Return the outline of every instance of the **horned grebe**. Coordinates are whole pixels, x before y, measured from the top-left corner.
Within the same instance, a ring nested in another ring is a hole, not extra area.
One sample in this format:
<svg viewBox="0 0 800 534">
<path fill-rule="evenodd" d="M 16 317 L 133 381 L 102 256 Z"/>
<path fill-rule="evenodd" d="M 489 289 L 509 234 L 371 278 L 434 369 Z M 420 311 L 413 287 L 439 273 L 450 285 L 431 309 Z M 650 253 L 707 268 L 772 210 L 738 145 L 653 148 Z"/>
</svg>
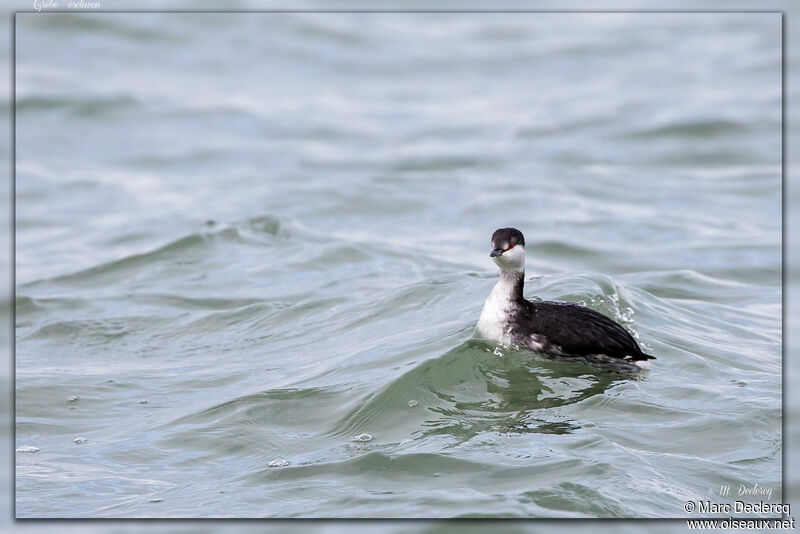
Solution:
<svg viewBox="0 0 800 534">
<path fill-rule="evenodd" d="M 525 242 L 523 234 L 515 228 L 502 228 L 495 231 L 491 240 L 492 250 L 490 254 L 500 269 L 500 278 L 485 302 L 483 309 L 477 324 L 477 331 L 483 338 L 507 346 L 512 345 L 554 355 L 608 358 L 630 362 L 641 362 L 656 358 L 642 352 L 634 338 L 622 326 L 599 312 L 575 303 L 552 301 L 527 301 L 523 296 L 525 252 Z"/>
</svg>

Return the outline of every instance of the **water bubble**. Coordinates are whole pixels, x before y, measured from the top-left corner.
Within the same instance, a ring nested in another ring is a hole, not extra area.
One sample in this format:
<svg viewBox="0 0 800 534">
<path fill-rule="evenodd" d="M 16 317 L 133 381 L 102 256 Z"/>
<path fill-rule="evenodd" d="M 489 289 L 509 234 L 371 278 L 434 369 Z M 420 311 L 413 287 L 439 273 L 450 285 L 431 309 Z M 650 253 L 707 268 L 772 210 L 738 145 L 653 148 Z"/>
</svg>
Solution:
<svg viewBox="0 0 800 534">
<path fill-rule="evenodd" d="M 500 356 L 500 357 L 504 356 L 503 352 L 501 351 L 499 347 L 495 347 L 493 354 L 496 356 Z"/>
<path fill-rule="evenodd" d="M 69 397 L 68 402 L 77 402 L 80 398 L 80 397 L 76 395 L 72 395 L 74 396 Z"/>
<path fill-rule="evenodd" d="M 289 465 L 289 464 L 288 460 L 282 458 L 278 458 L 272 460 L 267 463 L 268 467 L 284 467 Z"/>
<path fill-rule="evenodd" d="M 353 441 L 358 442 L 367 442 L 372 440 L 373 436 L 367 433 L 362 433 L 352 438 Z"/>
<path fill-rule="evenodd" d="M 163 502 L 163 499 L 159 498 L 156 498 L 152 499 L 148 502 L 154 503 L 158 503 Z"/>
<path fill-rule="evenodd" d="M 148 404 L 148 401 L 146 400 L 141 400 L 140 399 L 139 404 Z"/>
<path fill-rule="evenodd" d="M 87 438 L 83 437 L 78 437 L 73 440 L 73 442 L 76 444 L 83 444 L 87 442 L 88 440 Z"/>
<path fill-rule="evenodd" d="M 408 406 L 411 408 L 415 407 L 418 403 L 418 401 L 413 399 L 411 399 L 410 401 L 409 399 Z"/>
<path fill-rule="evenodd" d="M 38 447 L 32 446 L 22 446 L 18 448 L 17 447 L 16 452 L 21 453 L 34 453 L 39 451 L 40 450 Z"/>
</svg>

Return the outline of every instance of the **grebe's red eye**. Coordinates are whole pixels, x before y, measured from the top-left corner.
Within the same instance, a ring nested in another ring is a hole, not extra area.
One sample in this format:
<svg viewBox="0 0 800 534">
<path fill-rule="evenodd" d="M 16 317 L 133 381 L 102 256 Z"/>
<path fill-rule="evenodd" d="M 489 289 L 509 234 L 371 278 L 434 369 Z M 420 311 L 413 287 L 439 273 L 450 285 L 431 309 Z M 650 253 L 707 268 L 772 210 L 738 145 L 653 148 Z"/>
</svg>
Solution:
<svg viewBox="0 0 800 534">
<path fill-rule="evenodd" d="M 512 250 L 510 249 L 514 248 L 515 244 L 513 243 L 511 243 L 506 250 Z"/>
</svg>

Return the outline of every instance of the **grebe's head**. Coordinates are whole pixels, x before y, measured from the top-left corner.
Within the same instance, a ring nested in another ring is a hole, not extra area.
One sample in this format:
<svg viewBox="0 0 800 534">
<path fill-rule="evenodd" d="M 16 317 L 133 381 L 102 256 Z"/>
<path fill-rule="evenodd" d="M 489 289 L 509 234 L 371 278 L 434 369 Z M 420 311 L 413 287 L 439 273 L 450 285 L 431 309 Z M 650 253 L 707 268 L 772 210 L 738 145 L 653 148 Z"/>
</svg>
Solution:
<svg viewBox="0 0 800 534">
<path fill-rule="evenodd" d="M 501 271 L 513 271 L 520 272 L 524 271 L 525 255 L 525 242 L 523 234 L 515 228 L 509 228 L 497 229 L 492 236 L 491 242 L 492 250 L 490 254 Z"/>
</svg>

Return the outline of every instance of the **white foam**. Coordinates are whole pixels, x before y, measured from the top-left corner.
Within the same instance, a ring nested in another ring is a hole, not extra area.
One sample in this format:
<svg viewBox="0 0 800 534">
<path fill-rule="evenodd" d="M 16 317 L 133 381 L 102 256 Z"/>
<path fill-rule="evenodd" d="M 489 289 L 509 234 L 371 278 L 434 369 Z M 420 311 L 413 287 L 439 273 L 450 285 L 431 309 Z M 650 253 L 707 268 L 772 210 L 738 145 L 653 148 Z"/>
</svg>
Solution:
<svg viewBox="0 0 800 534">
<path fill-rule="evenodd" d="M 372 440 L 373 436 L 367 433 L 362 433 L 352 438 L 352 441 L 361 442 L 367 442 Z"/>
<path fill-rule="evenodd" d="M 22 446 L 18 448 L 17 447 L 16 452 L 21 453 L 34 453 L 39 451 L 40 450 L 38 447 L 32 446 Z"/>
<path fill-rule="evenodd" d="M 276 458 L 267 463 L 268 467 L 284 467 L 289 465 L 289 464 L 288 460 L 281 458 Z"/>
</svg>

